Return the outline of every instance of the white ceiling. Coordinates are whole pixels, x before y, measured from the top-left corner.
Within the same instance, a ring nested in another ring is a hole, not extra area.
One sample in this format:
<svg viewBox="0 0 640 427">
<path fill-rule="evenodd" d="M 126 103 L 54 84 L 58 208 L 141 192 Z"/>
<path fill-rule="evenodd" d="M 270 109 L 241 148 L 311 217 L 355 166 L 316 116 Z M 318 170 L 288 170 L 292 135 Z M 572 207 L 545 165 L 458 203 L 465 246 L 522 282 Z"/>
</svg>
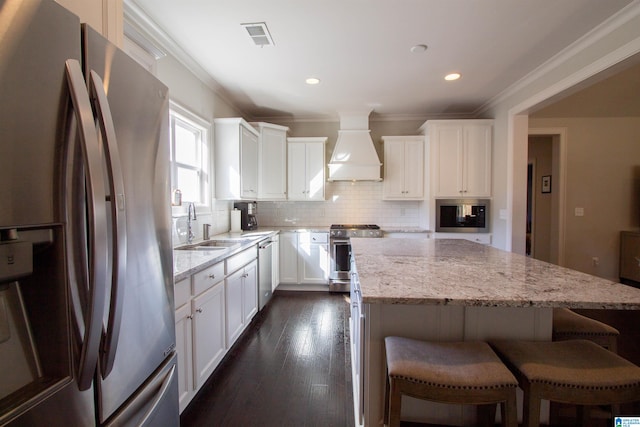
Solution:
<svg viewBox="0 0 640 427">
<path fill-rule="evenodd" d="M 137 6 L 168 35 L 220 85 L 233 103 L 252 119 L 283 118 L 314 119 L 335 118 L 340 111 L 373 110 L 377 116 L 425 118 L 473 115 L 493 98 L 631 2 L 627 0 L 327 0 L 313 2 L 305 0 L 125 0 Z M 266 22 L 276 46 L 256 47 L 240 23 Z M 462 78 L 455 82 L 444 82 L 443 75 L 454 71 L 461 72 Z M 411 53 L 410 48 L 417 44 L 425 44 L 429 46 L 425 53 Z M 312 75 L 322 81 L 316 86 L 306 85 L 304 80 Z"/>
</svg>

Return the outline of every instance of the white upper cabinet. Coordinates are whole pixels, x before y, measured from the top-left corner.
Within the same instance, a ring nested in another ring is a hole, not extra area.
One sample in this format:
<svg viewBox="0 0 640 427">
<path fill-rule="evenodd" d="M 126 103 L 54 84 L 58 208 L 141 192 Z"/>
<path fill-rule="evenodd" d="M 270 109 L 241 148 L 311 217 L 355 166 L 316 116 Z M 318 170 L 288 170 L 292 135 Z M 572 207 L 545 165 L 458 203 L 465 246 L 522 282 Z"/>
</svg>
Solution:
<svg viewBox="0 0 640 427">
<path fill-rule="evenodd" d="M 262 122 L 250 123 L 259 131 L 258 168 L 258 200 L 286 200 L 287 196 L 287 137 L 288 127 L 281 126 Z"/>
<path fill-rule="evenodd" d="M 298 137 L 296 138 L 288 138 L 288 200 L 324 200 L 325 196 L 324 192 L 325 188 L 325 149 L 326 137 Z"/>
<path fill-rule="evenodd" d="M 426 122 L 421 129 L 426 130 L 431 148 L 433 197 L 491 197 L 491 176 L 492 134 L 493 120 L 437 120 Z"/>
<path fill-rule="evenodd" d="M 424 200 L 424 136 L 383 136 L 382 138 L 384 145 L 384 167 L 383 200 Z"/>
<path fill-rule="evenodd" d="M 215 141 L 214 139 L 215 154 L 216 198 L 223 200 L 237 200 L 241 199 L 254 200 L 258 199 L 258 144 L 259 134 L 251 125 L 241 118 L 225 118 L 214 120 Z"/>
</svg>

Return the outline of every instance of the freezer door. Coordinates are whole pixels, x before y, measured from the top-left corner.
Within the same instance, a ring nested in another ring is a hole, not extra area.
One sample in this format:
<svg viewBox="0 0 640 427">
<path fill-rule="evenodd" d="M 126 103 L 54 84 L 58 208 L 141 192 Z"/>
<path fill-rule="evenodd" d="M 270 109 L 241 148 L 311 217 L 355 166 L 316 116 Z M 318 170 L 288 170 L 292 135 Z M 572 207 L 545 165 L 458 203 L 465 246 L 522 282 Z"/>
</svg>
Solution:
<svg viewBox="0 0 640 427">
<path fill-rule="evenodd" d="M 114 416 L 105 423 L 103 427 L 129 426 L 148 427 L 175 427 L 179 425 L 178 397 L 177 368 L 177 355 L 174 353 L 152 376 L 120 409 Z"/>
<path fill-rule="evenodd" d="M 118 203 L 115 210 L 126 217 L 126 268 L 120 283 L 114 283 L 111 293 L 109 313 L 105 317 L 101 360 L 97 375 L 98 405 L 98 419 L 102 424 L 118 410 L 172 353 L 175 346 L 175 333 L 173 303 L 173 269 L 170 234 L 169 150 L 168 129 L 168 91 L 166 87 L 129 57 L 88 26 L 83 24 L 85 77 L 93 72 L 101 79 L 108 102 L 116 139 L 119 162 L 124 184 L 124 194 L 108 194 L 109 203 Z M 117 240 L 117 231 L 111 231 L 112 244 Z M 114 354 L 112 370 L 108 367 L 110 354 Z M 112 252 L 111 259 L 118 254 Z"/>
<path fill-rule="evenodd" d="M 56 210 L 58 159 L 63 140 L 68 96 L 64 64 L 67 59 L 80 59 L 80 48 L 79 19 L 52 1 L 27 0 L 23 1 L 0 1 L 0 148 L 0 227 L 50 223 L 58 220 Z"/>
</svg>

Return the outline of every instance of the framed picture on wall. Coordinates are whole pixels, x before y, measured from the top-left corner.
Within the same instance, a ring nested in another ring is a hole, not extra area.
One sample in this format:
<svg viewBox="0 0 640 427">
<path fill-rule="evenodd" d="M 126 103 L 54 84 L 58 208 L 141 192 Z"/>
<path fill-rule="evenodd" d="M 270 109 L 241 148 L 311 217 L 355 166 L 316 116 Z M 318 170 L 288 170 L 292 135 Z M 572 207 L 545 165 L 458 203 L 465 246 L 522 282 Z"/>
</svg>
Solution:
<svg viewBox="0 0 640 427">
<path fill-rule="evenodd" d="M 547 176 L 542 176 L 542 180 L 541 191 L 543 193 L 551 193 L 551 175 L 545 175 Z"/>
</svg>

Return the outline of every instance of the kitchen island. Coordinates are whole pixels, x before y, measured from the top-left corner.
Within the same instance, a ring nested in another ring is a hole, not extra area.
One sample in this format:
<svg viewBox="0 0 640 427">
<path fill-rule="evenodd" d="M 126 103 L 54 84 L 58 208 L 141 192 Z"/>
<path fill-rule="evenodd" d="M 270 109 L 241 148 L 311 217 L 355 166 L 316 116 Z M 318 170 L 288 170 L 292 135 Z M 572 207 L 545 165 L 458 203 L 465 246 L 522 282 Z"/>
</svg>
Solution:
<svg viewBox="0 0 640 427">
<path fill-rule="evenodd" d="M 557 307 L 600 309 L 640 309 L 640 289 L 631 287 L 586 274 L 465 240 L 352 239 L 351 244 L 361 295 L 359 313 L 352 311 L 352 331 L 358 331 L 352 338 L 354 377 L 354 397 L 356 401 L 357 425 L 375 426 L 382 425 L 385 372 L 383 340 L 385 336 L 396 335 L 425 340 L 470 340 L 515 339 L 551 340 L 552 308 Z M 473 423 L 474 408 L 438 404 L 407 398 L 403 402 L 403 420 L 455 425 Z M 353 321 L 359 315 L 360 322 Z"/>
</svg>

